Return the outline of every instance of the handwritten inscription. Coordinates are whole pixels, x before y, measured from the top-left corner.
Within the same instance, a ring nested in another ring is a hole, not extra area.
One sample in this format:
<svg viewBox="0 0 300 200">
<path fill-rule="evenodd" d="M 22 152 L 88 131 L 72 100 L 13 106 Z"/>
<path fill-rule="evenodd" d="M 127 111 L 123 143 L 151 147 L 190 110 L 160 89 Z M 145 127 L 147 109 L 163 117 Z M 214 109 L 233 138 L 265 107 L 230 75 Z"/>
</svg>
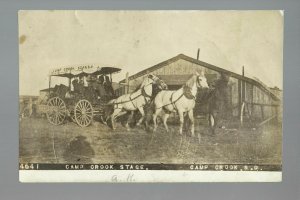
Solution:
<svg viewBox="0 0 300 200">
<path fill-rule="evenodd" d="M 135 182 L 134 175 L 133 173 L 130 173 L 124 176 L 113 175 L 111 179 L 112 182 Z"/>
</svg>

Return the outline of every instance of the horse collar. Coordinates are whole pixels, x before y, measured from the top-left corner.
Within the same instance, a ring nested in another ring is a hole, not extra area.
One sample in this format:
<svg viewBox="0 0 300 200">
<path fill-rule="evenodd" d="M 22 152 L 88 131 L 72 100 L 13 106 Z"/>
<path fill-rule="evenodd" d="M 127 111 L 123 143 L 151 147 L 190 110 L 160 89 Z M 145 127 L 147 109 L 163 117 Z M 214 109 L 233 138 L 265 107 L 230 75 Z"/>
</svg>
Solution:
<svg viewBox="0 0 300 200">
<path fill-rule="evenodd" d="M 183 95 L 188 99 L 194 99 L 195 101 L 196 97 L 192 94 L 191 88 L 187 87 L 189 86 L 184 86 L 183 89 Z"/>
<path fill-rule="evenodd" d="M 144 86 L 141 91 L 141 92 L 144 97 L 148 97 L 151 98 L 152 96 L 147 94 L 144 88 Z"/>
</svg>

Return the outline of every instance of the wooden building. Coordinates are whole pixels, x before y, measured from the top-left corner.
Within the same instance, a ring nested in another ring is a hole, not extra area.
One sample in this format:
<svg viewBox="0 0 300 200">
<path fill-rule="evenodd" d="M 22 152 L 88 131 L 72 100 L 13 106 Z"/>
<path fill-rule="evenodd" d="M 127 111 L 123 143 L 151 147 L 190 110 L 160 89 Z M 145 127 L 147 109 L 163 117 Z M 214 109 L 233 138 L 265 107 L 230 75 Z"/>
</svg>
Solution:
<svg viewBox="0 0 300 200">
<path fill-rule="evenodd" d="M 171 90 L 179 89 L 189 78 L 196 71 L 204 71 L 209 84 L 220 78 L 222 72 L 230 76 L 227 90 L 228 89 L 230 109 L 232 116 L 240 117 L 241 114 L 251 116 L 252 119 L 257 119 L 260 121 L 265 121 L 279 115 L 278 111 L 281 104 L 281 98 L 274 94 L 270 88 L 269 88 L 259 80 L 249 78 L 239 74 L 229 71 L 225 69 L 187 56 L 182 54 L 177 55 L 177 56 L 153 66 L 128 77 L 128 84 L 125 79 L 120 82 L 121 84 L 130 85 L 119 89 L 124 93 L 131 92 L 137 88 L 141 83 L 143 81 L 144 77 L 151 73 L 164 80 Z"/>
</svg>

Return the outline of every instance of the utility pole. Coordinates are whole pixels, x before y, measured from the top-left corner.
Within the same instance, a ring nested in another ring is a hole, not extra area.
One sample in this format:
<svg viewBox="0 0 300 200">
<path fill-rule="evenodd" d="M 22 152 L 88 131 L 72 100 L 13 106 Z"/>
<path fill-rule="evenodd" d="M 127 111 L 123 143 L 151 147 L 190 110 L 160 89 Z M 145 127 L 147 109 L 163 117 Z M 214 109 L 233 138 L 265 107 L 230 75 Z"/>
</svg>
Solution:
<svg viewBox="0 0 300 200">
<path fill-rule="evenodd" d="M 197 60 L 199 60 L 200 50 L 200 48 L 198 48 L 197 55 Z"/>
</svg>

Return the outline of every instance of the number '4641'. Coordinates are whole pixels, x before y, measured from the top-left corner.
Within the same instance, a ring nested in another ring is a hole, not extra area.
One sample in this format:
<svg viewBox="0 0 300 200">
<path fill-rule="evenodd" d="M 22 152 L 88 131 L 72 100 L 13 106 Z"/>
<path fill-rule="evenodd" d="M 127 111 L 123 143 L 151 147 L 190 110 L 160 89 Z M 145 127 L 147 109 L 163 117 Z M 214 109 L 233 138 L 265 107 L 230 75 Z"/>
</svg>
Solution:
<svg viewBox="0 0 300 200">
<path fill-rule="evenodd" d="M 33 170 L 38 169 L 39 165 L 38 167 L 38 164 L 25 164 L 21 163 L 19 167 L 19 169 L 24 170 Z"/>
</svg>

